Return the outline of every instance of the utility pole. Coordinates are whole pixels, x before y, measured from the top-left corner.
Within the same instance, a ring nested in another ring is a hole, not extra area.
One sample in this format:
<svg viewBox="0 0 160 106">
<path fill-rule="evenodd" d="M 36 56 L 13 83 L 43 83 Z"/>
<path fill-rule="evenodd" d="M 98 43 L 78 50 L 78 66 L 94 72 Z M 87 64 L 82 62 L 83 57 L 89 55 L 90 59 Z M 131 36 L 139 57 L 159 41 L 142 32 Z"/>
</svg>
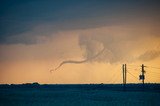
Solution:
<svg viewBox="0 0 160 106">
<path fill-rule="evenodd" d="M 125 65 L 125 85 L 127 81 L 127 65 L 125 63 L 124 67 Z"/>
<path fill-rule="evenodd" d="M 123 87 L 125 83 L 124 84 L 125 80 L 124 82 L 125 77 L 123 76 L 125 76 L 124 71 L 125 73 L 124 65 L 123 63 L 122 67 L 123 77 Z"/>
<path fill-rule="evenodd" d="M 126 86 L 127 74 L 127 69 L 126 64 L 124 64 L 122 65 L 123 77 L 123 87 L 125 91 Z"/>
<path fill-rule="evenodd" d="M 142 66 L 140 67 L 142 67 L 141 71 L 141 75 L 139 75 L 139 79 L 143 81 L 142 82 L 143 86 L 144 86 L 145 75 L 144 75 L 146 71 L 145 72 L 144 67 L 147 67 L 145 66 L 144 65 L 143 63 Z"/>
</svg>

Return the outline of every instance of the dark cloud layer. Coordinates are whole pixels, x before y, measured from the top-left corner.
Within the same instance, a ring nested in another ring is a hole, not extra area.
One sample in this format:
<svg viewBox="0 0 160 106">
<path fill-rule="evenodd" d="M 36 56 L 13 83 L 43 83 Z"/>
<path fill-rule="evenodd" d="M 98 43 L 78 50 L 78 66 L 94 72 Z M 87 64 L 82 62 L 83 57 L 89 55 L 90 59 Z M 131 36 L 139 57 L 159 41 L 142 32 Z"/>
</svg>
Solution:
<svg viewBox="0 0 160 106">
<path fill-rule="evenodd" d="M 120 0 L 122 1 L 116 0 L 91 0 L 93 1 L 87 0 L 78 0 L 80 1 L 74 0 L 34 0 L 2 0 L 0 4 L 0 44 L 14 44 L 18 43 L 27 44 L 31 44 L 36 43 L 36 36 L 49 36 L 51 32 L 56 32 L 60 30 L 83 29 L 96 27 L 109 25 L 122 24 L 130 24 L 130 22 L 141 22 L 141 20 L 146 20 L 146 22 L 157 23 L 160 17 L 159 15 L 160 11 L 160 7 L 159 6 L 160 2 L 157 0 Z M 36 28 L 40 26 L 43 26 L 43 28 Z M 27 33 L 27 38 L 26 36 Z"/>
</svg>

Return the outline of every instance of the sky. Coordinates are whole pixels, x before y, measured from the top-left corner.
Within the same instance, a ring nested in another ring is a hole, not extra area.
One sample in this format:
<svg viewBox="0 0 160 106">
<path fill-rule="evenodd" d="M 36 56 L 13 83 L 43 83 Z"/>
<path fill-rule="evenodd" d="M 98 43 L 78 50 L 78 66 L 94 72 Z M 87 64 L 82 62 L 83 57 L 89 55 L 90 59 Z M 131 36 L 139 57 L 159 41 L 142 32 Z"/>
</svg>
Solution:
<svg viewBox="0 0 160 106">
<path fill-rule="evenodd" d="M 0 7 L 0 84 L 16 84 L 37 82 L 43 84 L 73 84 L 106 83 L 122 83 L 122 64 L 127 64 L 127 83 L 140 83 L 139 76 L 141 73 L 141 65 L 144 64 L 146 73 L 145 74 L 145 82 L 150 83 L 160 83 L 160 15 L 160 0 L 82 0 L 9 0 L 1 0 Z"/>
</svg>

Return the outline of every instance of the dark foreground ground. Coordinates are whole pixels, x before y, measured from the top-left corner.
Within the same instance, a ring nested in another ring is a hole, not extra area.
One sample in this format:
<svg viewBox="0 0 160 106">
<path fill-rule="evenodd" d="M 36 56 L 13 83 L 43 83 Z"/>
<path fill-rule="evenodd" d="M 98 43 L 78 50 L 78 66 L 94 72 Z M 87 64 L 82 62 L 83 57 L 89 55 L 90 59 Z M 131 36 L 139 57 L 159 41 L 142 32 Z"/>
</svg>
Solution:
<svg viewBox="0 0 160 106">
<path fill-rule="evenodd" d="M 128 84 L 124 90 L 121 84 L 112 85 L 114 84 L 106 85 L 108 84 L 94 84 L 74 85 L 49 85 L 29 84 L 23 84 L 21 85 L 0 85 L 0 106 L 160 106 L 160 84 L 146 84 L 144 89 L 142 85 L 138 84 Z"/>
</svg>

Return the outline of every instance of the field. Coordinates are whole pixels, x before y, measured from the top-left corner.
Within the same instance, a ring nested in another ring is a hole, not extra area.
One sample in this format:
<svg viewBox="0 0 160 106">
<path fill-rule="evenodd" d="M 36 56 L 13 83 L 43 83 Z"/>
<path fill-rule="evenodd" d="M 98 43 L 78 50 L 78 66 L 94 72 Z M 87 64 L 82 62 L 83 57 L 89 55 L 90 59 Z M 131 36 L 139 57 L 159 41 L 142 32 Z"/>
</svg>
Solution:
<svg viewBox="0 0 160 106">
<path fill-rule="evenodd" d="M 0 106 L 160 106 L 160 85 L 158 84 L 151 84 L 145 85 L 144 89 L 140 84 L 130 84 L 126 86 L 126 89 L 123 89 L 123 86 L 120 84 L 112 85 L 111 83 L 110 85 L 104 84 L 94 84 L 74 85 L 43 85 L 26 84 L 22 85 L 0 85 Z"/>
</svg>

